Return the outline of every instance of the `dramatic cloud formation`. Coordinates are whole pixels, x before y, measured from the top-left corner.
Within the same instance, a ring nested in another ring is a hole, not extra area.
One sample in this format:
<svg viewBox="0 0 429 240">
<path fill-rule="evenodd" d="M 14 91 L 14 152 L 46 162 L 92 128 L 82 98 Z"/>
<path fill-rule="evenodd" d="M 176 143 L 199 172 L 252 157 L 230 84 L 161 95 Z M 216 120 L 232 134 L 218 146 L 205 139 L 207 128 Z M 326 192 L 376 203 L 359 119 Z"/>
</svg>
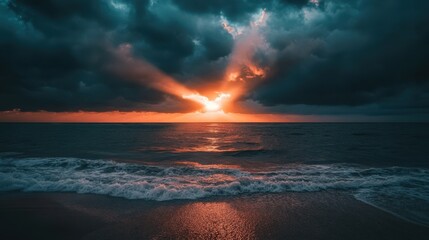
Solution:
<svg viewBox="0 0 429 240">
<path fill-rule="evenodd" d="M 429 53 L 429 33 L 427 12 L 429 1 L 322 0 L 271 0 L 267 1 L 245 0 L 230 1 L 218 0 L 133 0 L 71 0 L 0 0 L 0 82 L 0 111 L 19 109 L 23 111 L 144 111 L 173 113 L 195 111 L 200 106 L 191 104 L 181 95 L 201 92 L 213 99 L 226 89 L 241 89 L 231 92 L 237 106 L 227 110 L 235 112 L 270 112 L 294 114 L 342 114 L 408 116 L 412 119 L 429 119 L 429 67 L 426 58 Z"/>
</svg>

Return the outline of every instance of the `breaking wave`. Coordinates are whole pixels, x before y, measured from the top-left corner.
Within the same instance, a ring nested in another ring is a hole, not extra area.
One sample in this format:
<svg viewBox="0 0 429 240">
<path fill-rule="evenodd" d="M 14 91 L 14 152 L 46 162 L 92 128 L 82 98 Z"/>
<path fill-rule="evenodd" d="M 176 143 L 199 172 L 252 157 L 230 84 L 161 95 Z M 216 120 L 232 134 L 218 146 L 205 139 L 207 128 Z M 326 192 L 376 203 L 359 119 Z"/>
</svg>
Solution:
<svg viewBox="0 0 429 240">
<path fill-rule="evenodd" d="M 429 224 L 429 170 L 422 168 L 390 167 L 380 168 L 371 168 L 355 165 L 336 164 L 322 165 L 292 165 L 280 166 L 274 169 L 258 171 L 248 171 L 238 168 L 233 168 L 223 165 L 214 167 L 201 165 L 156 166 L 115 162 L 103 160 L 93 160 L 72 158 L 0 158 L 0 191 L 51 192 L 68 192 L 101 194 L 132 199 L 143 199 L 161 201 L 176 199 L 195 199 L 212 196 L 226 196 L 250 193 L 306 192 L 328 190 L 342 190 L 349 191 L 358 199 L 414 221 Z"/>
</svg>

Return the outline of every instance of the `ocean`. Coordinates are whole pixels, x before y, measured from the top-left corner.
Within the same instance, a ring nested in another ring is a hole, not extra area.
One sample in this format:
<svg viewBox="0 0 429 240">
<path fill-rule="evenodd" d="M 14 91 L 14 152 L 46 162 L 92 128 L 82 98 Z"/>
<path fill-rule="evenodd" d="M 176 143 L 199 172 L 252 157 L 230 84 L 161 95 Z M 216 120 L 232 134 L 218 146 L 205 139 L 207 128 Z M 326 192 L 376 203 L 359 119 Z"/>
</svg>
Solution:
<svg viewBox="0 0 429 240">
<path fill-rule="evenodd" d="M 96 194 L 114 197 L 155 201 L 172 201 L 182 199 L 194 200 L 215 197 L 226 197 L 231 198 L 255 194 L 273 194 L 293 192 L 314 192 L 339 191 L 348 194 L 361 201 L 407 220 L 424 225 L 429 225 L 429 124 L 421 123 L 216 123 L 150 124 L 118 124 L 4 123 L 0 126 L 0 192 L 69 192 L 81 194 Z"/>
</svg>

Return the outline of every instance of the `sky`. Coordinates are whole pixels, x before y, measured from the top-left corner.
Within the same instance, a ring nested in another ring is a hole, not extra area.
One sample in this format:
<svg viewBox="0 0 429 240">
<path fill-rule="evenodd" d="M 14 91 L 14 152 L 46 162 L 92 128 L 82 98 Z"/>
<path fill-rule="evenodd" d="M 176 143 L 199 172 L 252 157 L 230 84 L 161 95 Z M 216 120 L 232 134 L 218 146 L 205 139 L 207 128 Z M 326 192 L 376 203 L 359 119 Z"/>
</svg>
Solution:
<svg viewBox="0 0 429 240">
<path fill-rule="evenodd" d="M 99 122 L 235 121 L 429 121 L 429 18 L 427 12 L 429 1 L 419 0 L 411 1 L 395 0 L 385 1 L 363 0 L 147 0 L 43 0 L 0 0 L 0 121 L 82 121 Z"/>
</svg>

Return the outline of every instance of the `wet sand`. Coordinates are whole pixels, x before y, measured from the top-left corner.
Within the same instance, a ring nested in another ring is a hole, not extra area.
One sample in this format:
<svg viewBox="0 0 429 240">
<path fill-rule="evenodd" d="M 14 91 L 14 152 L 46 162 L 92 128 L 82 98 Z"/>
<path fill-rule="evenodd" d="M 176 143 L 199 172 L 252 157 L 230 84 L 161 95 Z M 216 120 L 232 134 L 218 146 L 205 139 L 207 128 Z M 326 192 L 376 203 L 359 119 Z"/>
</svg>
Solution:
<svg viewBox="0 0 429 240">
<path fill-rule="evenodd" d="M 0 239 L 166 239 L 425 239 L 429 234 L 429 228 L 408 222 L 361 202 L 346 194 L 337 192 L 260 194 L 243 196 L 227 197 L 188 201 L 174 201 L 160 202 L 140 200 L 130 200 L 105 196 L 65 193 L 0 193 Z"/>
</svg>

